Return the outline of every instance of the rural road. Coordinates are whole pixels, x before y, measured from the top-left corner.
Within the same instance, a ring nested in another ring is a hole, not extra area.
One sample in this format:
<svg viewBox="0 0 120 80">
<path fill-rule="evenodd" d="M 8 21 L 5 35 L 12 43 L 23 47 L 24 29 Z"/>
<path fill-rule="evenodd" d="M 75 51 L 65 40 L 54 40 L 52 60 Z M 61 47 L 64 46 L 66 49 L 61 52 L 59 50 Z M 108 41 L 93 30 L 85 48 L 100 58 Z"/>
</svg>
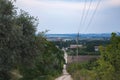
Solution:
<svg viewBox="0 0 120 80">
<path fill-rule="evenodd" d="M 56 80 L 74 80 L 70 77 L 72 76 L 66 71 L 66 64 L 64 64 L 63 67 L 63 75 L 55 79 Z M 64 54 L 65 63 L 67 63 L 67 54 L 65 50 L 63 48 Z"/>
<path fill-rule="evenodd" d="M 63 67 L 63 75 L 55 79 L 56 80 L 74 80 L 71 78 L 71 74 L 70 76 L 69 74 L 66 70 L 66 64 L 64 64 Z"/>
<path fill-rule="evenodd" d="M 72 80 L 71 76 L 69 75 L 64 75 L 60 77 L 54 80 Z"/>
</svg>

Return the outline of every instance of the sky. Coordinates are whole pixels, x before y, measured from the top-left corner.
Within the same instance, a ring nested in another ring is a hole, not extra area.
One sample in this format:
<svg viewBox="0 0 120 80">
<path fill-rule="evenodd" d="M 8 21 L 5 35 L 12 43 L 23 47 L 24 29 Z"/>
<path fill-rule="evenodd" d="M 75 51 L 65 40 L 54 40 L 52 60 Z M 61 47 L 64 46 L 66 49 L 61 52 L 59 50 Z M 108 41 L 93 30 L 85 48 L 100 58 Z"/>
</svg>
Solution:
<svg viewBox="0 0 120 80">
<path fill-rule="evenodd" d="M 37 32 L 46 31 L 44 30 L 49 30 L 48 33 L 56 34 L 73 33 L 107 33 L 116 32 L 120 32 L 120 0 L 17 0 L 15 4 L 18 9 L 21 9 L 27 12 L 31 15 L 39 18 L 39 24 L 37 28 Z M 91 1 L 91 5 L 90 7 L 90 3 Z M 97 6 L 98 4 L 98 8 Z"/>
</svg>

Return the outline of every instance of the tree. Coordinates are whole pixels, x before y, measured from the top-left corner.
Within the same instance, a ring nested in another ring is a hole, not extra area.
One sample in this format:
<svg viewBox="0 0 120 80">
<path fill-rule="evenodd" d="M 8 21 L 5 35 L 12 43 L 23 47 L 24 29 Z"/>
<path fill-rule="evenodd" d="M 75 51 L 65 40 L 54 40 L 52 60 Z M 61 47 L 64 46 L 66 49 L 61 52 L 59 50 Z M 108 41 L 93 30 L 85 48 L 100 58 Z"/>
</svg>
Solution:
<svg viewBox="0 0 120 80">
<path fill-rule="evenodd" d="M 13 17 L 15 14 L 14 5 L 12 3 L 14 2 L 7 0 L 0 0 L 0 78 L 4 80 L 6 79 L 7 80 L 9 79 L 9 72 L 13 67 L 14 62 L 13 64 L 14 59 L 13 61 L 14 50 L 12 50 L 13 47 L 11 43 L 13 35 L 15 34 L 13 34 L 14 26 L 13 28 L 14 24 L 14 20 Z"/>
<path fill-rule="evenodd" d="M 38 20 L 31 16 L 27 13 L 23 11 L 21 11 L 20 15 L 17 15 L 13 3 L 15 1 L 4 0 L 0 0 L 0 66 L 0 78 L 4 80 L 10 78 L 10 73 L 12 70 L 17 68 L 21 66 L 21 65 L 25 67 L 29 66 L 30 67 L 33 63 L 36 54 L 35 45 L 35 29 L 37 25 L 36 22 Z"/>
<path fill-rule="evenodd" d="M 101 57 L 98 61 L 99 67 L 97 67 L 96 72 L 97 76 L 96 79 L 101 80 L 119 80 L 120 79 L 119 75 L 120 77 L 120 36 L 118 36 L 114 33 L 112 33 L 111 40 L 111 44 L 110 44 L 106 47 L 101 47 L 100 51 L 101 49 Z"/>
<path fill-rule="evenodd" d="M 64 62 L 63 56 L 63 52 L 59 49 L 52 43 L 47 41 L 45 37 L 44 38 L 42 33 L 38 34 L 36 34 L 36 27 L 38 23 L 37 20 L 38 19 L 31 16 L 26 12 L 22 10 L 21 10 L 19 15 L 17 14 L 13 4 L 14 1 L 10 0 L 0 0 L 0 80 L 13 80 L 12 76 L 11 76 L 13 71 L 17 71 L 20 73 L 16 73 L 21 75 L 23 75 L 22 76 L 21 80 L 28 80 L 39 79 L 39 77 L 44 75 L 46 79 L 47 80 L 48 80 L 48 77 L 55 76 L 57 75 L 55 74 L 60 74 L 62 70 L 62 65 Z"/>
<path fill-rule="evenodd" d="M 37 35 L 36 36 L 36 41 L 35 39 L 36 46 L 37 56 L 34 60 L 35 62 L 33 67 L 31 68 L 25 68 L 25 67 L 21 70 L 21 74 L 22 73 L 24 77 L 23 76 L 22 80 L 28 80 L 26 79 L 33 80 L 33 79 L 40 80 L 46 80 L 50 79 L 48 80 L 53 80 L 53 78 L 51 79 L 48 78 L 58 75 L 62 73 L 62 69 L 64 61 L 63 56 L 64 56 L 63 52 L 59 49 L 52 43 L 46 40 L 46 37 L 45 39 L 41 33 Z"/>
<path fill-rule="evenodd" d="M 21 38 L 19 50 L 21 50 L 20 55 L 21 59 L 20 59 L 22 64 L 26 66 L 29 66 L 29 68 L 31 64 L 32 66 L 32 64 L 34 60 L 33 60 L 37 54 L 36 51 L 35 38 L 35 34 L 37 23 L 37 19 L 31 16 L 26 12 L 22 10 L 20 11 L 20 15 L 18 15 L 16 19 L 16 23 L 21 29 L 21 35 L 23 35 L 19 38 Z"/>
</svg>

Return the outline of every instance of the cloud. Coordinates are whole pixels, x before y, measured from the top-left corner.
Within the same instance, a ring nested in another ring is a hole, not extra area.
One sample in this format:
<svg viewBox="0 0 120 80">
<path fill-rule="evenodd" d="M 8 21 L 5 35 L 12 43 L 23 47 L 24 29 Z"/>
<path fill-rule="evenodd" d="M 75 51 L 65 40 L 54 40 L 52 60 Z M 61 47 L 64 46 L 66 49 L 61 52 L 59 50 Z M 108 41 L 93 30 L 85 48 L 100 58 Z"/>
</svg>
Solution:
<svg viewBox="0 0 120 80">
<path fill-rule="evenodd" d="M 120 7 L 120 0 L 103 0 L 105 1 L 101 1 L 103 2 L 103 6 L 101 7 L 107 8 L 116 7 Z"/>
<path fill-rule="evenodd" d="M 81 2 L 77 0 L 17 0 L 17 5 L 27 8 L 25 7 L 29 8 L 27 7 L 32 8 L 47 11 L 52 10 L 53 11 L 58 10 L 56 11 L 60 10 L 62 10 L 66 11 L 64 10 L 69 11 L 83 11 L 83 9 L 85 5 L 85 3 L 83 1 Z M 101 0 L 101 3 L 103 3 L 99 5 L 99 9 L 97 10 L 104 9 L 114 7 L 119 7 L 120 5 L 120 0 Z M 93 0 L 92 4 L 90 8 L 91 12 L 93 9 L 94 11 L 98 2 L 98 0 L 97 1 L 95 0 L 96 1 Z M 89 3 L 90 5 L 89 0 L 88 1 L 87 3 L 86 1 L 86 10 L 90 9 L 89 8 Z"/>
<path fill-rule="evenodd" d="M 112 6 L 120 6 L 120 0 L 108 0 L 108 3 Z"/>
<path fill-rule="evenodd" d="M 55 1 L 48 1 L 34 0 L 17 0 L 17 3 L 20 5 L 28 6 L 32 7 L 36 7 L 46 9 L 62 9 L 75 10 L 83 10 L 85 4 L 83 3 L 85 2 L 70 2 L 57 0 Z M 97 2 L 93 2 L 91 8 L 90 6 L 90 10 L 94 10 L 96 6 L 95 7 L 96 3 Z M 86 10 L 87 10 L 89 6 L 89 2 L 87 2 L 86 5 Z"/>
</svg>

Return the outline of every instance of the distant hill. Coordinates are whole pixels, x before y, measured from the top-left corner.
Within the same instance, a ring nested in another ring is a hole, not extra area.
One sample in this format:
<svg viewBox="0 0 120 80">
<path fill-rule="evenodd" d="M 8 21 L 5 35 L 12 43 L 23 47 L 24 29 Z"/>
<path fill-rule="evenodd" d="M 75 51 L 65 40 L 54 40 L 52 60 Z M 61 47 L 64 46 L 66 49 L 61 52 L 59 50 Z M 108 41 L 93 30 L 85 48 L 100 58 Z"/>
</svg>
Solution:
<svg viewBox="0 0 120 80">
<path fill-rule="evenodd" d="M 102 33 L 100 34 L 79 34 L 79 36 L 80 39 L 94 39 L 107 38 L 107 39 L 111 37 L 111 33 Z M 78 35 L 78 34 L 46 34 L 46 37 L 49 38 L 62 38 L 65 39 L 63 38 L 75 39 Z"/>
</svg>

